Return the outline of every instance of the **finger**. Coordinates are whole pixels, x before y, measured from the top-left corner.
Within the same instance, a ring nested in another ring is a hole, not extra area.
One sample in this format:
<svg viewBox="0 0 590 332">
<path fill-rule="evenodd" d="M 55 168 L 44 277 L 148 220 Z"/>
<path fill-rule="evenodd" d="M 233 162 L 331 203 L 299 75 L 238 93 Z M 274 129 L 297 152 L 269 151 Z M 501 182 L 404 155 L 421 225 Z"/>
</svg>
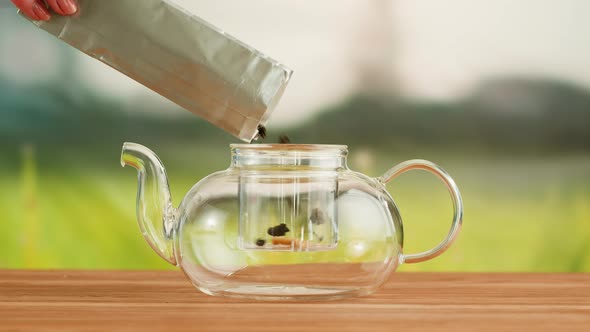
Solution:
<svg viewBox="0 0 590 332">
<path fill-rule="evenodd" d="M 76 0 L 57 0 L 58 4 L 60 4 L 65 13 L 69 15 L 72 15 L 78 12 L 78 6 Z"/>
<path fill-rule="evenodd" d="M 56 0 L 46 0 L 47 3 L 52 10 L 56 13 L 60 15 L 65 15 L 65 14 Z"/>
<path fill-rule="evenodd" d="M 58 14 L 63 15 L 71 15 L 76 13 L 77 11 L 77 3 L 73 0 L 47 0 L 47 2 L 53 11 L 54 11 Z"/>
<path fill-rule="evenodd" d="M 43 3 L 41 1 L 43 0 L 12 0 L 15 6 L 21 10 L 24 14 L 34 20 L 49 20 L 50 16 L 49 12 Z"/>
<path fill-rule="evenodd" d="M 33 7 L 33 13 L 36 14 L 39 19 L 44 21 L 49 20 L 51 16 L 45 5 L 40 3 L 41 0 L 38 0 L 33 3 L 32 9 Z"/>
</svg>

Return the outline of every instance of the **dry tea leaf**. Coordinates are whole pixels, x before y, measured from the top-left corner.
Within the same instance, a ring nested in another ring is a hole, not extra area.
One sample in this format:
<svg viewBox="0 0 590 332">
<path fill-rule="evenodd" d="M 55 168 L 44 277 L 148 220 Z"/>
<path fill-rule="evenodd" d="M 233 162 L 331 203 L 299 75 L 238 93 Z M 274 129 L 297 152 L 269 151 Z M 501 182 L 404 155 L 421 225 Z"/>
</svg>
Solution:
<svg viewBox="0 0 590 332">
<path fill-rule="evenodd" d="M 325 223 L 326 222 L 328 218 L 324 212 L 320 209 L 318 208 L 316 208 L 312 210 L 310 217 L 312 224 L 320 225 Z"/>
<path fill-rule="evenodd" d="M 258 129 L 258 133 L 257 137 L 262 138 L 260 139 L 265 139 L 267 134 L 266 128 L 264 126 L 260 125 L 259 125 L 257 129 Z"/>
<path fill-rule="evenodd" d="M 290 231 L 286 224 L 282 223 L 280 225 L 268 228 L 267 233 L 272 236 L 283 236 L 288 232 Z"/>
</svg>

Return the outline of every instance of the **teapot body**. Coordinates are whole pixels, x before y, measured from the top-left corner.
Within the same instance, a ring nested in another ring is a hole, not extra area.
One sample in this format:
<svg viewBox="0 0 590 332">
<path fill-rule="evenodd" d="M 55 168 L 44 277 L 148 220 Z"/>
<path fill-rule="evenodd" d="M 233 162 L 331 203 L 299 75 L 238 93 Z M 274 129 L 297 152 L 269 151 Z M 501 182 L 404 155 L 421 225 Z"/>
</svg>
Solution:
<svg viewBox="0 0 590 332">
<path fill-rule="evenodd" d="M 399 264 L 403 245 L 403 233 L 400 215 L 392 199 L 382 185 L 372 179 L 344 168 L 326 169 L 297 166 L 261 170 L 257 167 L 234 167 L 207 177 L 192 188 L 181 204 L 175 241 L 178 264 L 196 287 L 208 294 L 281 298 L 322 297 L 338 297 L 367 294 L 379 287 Z M 288 232 L 270 235 L 268 230 L 284 224 Z"/>
<path fill-rule="evenodd" d="M 232 145 L 231 165 L 228 169 L 212 174 L 194 185 L 184 198 L 178 209 L 172 207 L 165 171 L 158 158 L 147 148 L 127 142 L 123 147 L 122 164 L 134 166 L 139 172 L 139 183 L 137 213 L 142 233 L 155 251 L 170 263 L 178 266 L 198 289 L 211 295 L 277 300 L 302 300 L 333 299 L 370 294 L 380 286 L 401 263 L 427 260 L 442 253 L 456 237 L 462 218 L 462 203 L 458 189 L 448 174 L 430 162 L 418 160 L 401 163 L 377 179 L 347 169 L 347 146 L 325 145 Z M 403 253 L 403 227 L 399 211 L 386 188 L 387 183 L 400 174 L 413 169 L 427 170 L 438 176 L 449 188 L 455 209 L 452 226 L 447 238 L 436 247 L 424 253 L 408 255 Z"/>
</svg>

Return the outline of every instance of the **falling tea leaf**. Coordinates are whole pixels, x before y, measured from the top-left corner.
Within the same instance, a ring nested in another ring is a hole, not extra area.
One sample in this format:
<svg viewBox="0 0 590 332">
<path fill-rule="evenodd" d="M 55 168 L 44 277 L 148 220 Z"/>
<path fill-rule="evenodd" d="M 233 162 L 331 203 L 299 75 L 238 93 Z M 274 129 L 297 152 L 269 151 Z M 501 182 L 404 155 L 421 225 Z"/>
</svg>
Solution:
<svg viewBox="0 0 590 332">
<path fill-rule="evenodd" d="M 280 135 L 279 138 L 279 144 L 290 144 L 291 142 L 288 136 L 286 135 Z"/>
</svg>

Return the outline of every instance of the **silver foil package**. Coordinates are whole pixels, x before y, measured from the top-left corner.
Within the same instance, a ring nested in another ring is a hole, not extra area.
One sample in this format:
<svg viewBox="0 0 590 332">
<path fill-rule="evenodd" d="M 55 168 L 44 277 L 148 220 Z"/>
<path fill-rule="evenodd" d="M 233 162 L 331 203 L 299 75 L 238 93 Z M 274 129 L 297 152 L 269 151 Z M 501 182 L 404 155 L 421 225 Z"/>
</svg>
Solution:
<svg viewBox="0 0 590 332">
<path fill-rule="evenodd" d="M 112 67 L 191 112 L 201 117 L 244 141 L 249 142 L 257 136 L 259 126 L 265 125 L 283 93 L 292 74 L 291 70 L 169 1 L 165 0 L 77 0 L 80 10 L 75 16 L 54 16 L 48 21 L 32 21 L 35 25 L 94 58 Z"/>
</svg>

